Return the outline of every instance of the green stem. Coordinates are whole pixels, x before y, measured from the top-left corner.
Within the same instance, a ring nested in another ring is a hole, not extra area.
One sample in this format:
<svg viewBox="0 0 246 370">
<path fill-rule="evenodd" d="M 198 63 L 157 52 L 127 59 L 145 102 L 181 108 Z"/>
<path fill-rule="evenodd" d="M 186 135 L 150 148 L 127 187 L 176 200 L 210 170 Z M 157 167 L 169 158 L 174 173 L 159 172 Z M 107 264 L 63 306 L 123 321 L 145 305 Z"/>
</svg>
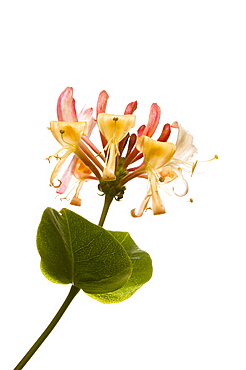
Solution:
<svg viewBox="0 0 246 370">
<path fill-rule="evenodd" d="M 51 332 L 59 321 L 74 298 L 80 290 L 80 289 L 72 285 L 67 297 L 55 316 L 45 330 L 22 359 L 17 365 L 14 369 L 15 370 L 21 370 L 35 353 Z M 109 195 L 105 195 L 105 199 L 103 208 L 100 220 L 98 225 L 103 226 L 106 217 L 110 206 L 113 199 L 113 197 Z"/>
<path fill-rule="evenodd" d="M 113 198 L 112 196 L 106 194 L 105 197 L 103 209 L 101 215 L 100 220 L 98 224 L 99 226 L 103 226 L 104 222 L 108 212 L 110 206 L 112 202 Z"/>
<path fill-rule="evenodd" d="M 59 321 L 70 304 L 75 296 L 76 296 L 80 289 L 74 286 L 72 286 L 67 297 L 57 313 L 53 319 L 45 330 L 34 344 L 14 369 L 14 370 L 18 370 L 22 369 L 38 349 L 51 332 Z"/>
</svg>

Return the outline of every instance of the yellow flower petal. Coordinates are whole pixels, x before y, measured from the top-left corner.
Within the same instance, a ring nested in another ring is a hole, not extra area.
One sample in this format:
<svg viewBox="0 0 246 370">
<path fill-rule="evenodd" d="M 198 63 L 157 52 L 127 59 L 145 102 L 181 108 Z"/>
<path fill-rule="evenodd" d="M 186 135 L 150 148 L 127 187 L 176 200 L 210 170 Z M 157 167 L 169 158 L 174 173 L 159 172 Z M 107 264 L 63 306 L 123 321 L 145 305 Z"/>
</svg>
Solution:
<svg viewBox="0 0 246 370">
<path fill-rule="evenodd" d="M 105 168 L 104 169 L 102 178 L 107 181 L 114 181 L 116 178 L 115 174 L 116 156 L 120 154 L 118 148 L 118 144 L 127 134 L 132 127 L 134 127 L 136 117 L 133 115 L 116 115 L 104 113 L 100 113 L 98 116 L 98 125 L 101 132 L 107 141 L 107 146 L 103 149 L 108 149 Z"/>
<path fill-rule="evenodd" d="M 157 141 L 147 136 L 141 136 L 137 141 L 136 145 L 137 149 L 143 153 L 144 157 L 144 163 L 148 166 L 150 166 L 155 169 L 158 169 L 162 167 L 167 163 L 168 163 L 175 153 L 176 147 L 173 143 L 167 142 L 163 142 Z"/>
<path fill-rule="evenodd" d="M 118 144 L 127 134 L 132 127 L 134 127 L 136 118 L 135 115 L 116 115 L 104 113 L 100 113 L 98 116 L 98 125 L 101 132 L 108 142 L 112 142 L 116 144 Z"/>
<path fill-rule="evenodd" d="M 57 121 L 54 121 L 50 122 L 50 128 L 53 135 L 58 142 L 62 145 L 74 145 L 78 144 L 82 135 L 86 135 L 87 133 L 87 123 L 86 121 L 80 122 L 69 122 Z"/>
<path fill-rule="evenodd" d="M 152 210 L 154 215 L 165 214 L 166 212 L 164 206 L 163 206 L 161 198 L 158 191 L 158 185 L 155 174 L 151 171 L 147 174 L 149 175 L 149 179 L 150 187 L 152 198 Z"/>
</svg>

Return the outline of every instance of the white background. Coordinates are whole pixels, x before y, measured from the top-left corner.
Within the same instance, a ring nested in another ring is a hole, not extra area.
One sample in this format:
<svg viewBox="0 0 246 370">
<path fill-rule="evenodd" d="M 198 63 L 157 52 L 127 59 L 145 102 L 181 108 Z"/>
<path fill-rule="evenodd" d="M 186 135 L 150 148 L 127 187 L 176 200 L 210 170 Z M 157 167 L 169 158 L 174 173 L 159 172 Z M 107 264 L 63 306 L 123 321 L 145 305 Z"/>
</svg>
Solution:
<svg viewBox="0 0 246 370">
<path fill-rule="evenodd" d="M 110 96 L 108 112 L 120 115 L 128 102 L 138 100 L 137 126 L 147 122 L 150 105 L 156 101 L 162 108 L 161 123 L 178 121 L 194 135 L 200 159 L 204 160 L 219 154 L 219 160 L 203 164 L 191 180 L 189 197 L 184 199 L 161 194 L 168 214 L 153 217 L 150 212 L 139 219 L 132 219 L 128 212 L 139 205 L 145 192 L 146 183 L 142 180 L 131 183 L 122 202 L 113 204 L 105 225 L 107 229 L 129 231 L 139 247 L 151 253 L 154 266 L 153 279 L 127 301 L 113 305 L 103 305 L 81 293 L 75 299 L 54 331 L 26 366 L 30 370 L 100 369 L 105 370 L 140 369 L 191 370 L 246 369 L 246 324 L 245 219 L 245 13 L 243 1 L 123 1 L 25 1 L 6 1 L 1 10 L 1 173 L 1 335 L 3 342 L 1 346 L 0 369 L 12 370 L 50 321 L 67 295 L 69 287 L 52 284 L 41 275 L 35 243 L 35 234 L 43 210 L 49 205 L 58 209 L 70 206 L 56 198 L 54 190 L 49 187 L 49 176 L 53 166 L 43 159 L 59 148 L 47 128 L 50 120 L 56 120 L 56 103 L 59 95 L 68 85 L 73 87 L 78 111 L 86 103 L 94 108 L 99 91 L 106 89 Z M 95 184 L 87 183 L 82 191 L 83 207 L 75 210 L 93 222 L 98 223 L 102 198 L 98 197 Z M 185 201 L 190 197 L 194 199 L 193 205 Z"/>
</svg>

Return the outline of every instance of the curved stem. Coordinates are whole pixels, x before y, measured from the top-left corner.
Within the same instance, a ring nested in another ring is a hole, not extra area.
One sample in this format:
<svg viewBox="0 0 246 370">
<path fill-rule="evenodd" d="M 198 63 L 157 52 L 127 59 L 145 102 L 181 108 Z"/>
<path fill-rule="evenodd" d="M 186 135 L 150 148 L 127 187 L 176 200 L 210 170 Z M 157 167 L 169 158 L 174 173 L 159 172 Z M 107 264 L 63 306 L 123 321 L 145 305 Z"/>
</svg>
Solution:
<svg viewBox="0 0 246 370">
<path fill-rule="evenodd" d="M 103 226 L 105 219 L 107 215 L 108 211 L 113 199 L 113 197 L 109 195 L 105 195 L 105 197 L 103 209 L 101 215 L 100 220 L 98 224 L 99 226 Z"/>
<path fill-rule="evenodd" d="M 78 288 L 73 285 L 72 286 L 67 297 L 55 316 L 54 317 L 50 323 L 41 335 L 26 354 L 13 370 L 21 370 L 31 358 L 42 344 L 55 327 L 76 295 L 80 290 L 80 288 Z M 113 199 L 113 196 L 107 195 L 105 195 L 105 199 L 103 208 L 99 223 L 98 224 L 99 226 L 103 226 L 106 217 L 110 206 Z"/>
<path fill-rule="evenodd" d="M 72 286 L 67 297 L 55 316 L 48 326 L 38 339 L 26 354 L 23 358 L 14 369 L 14 370 L 18 370 L 22 369 L 38 349 L 51 332 L 59 321 L 70 304 L 75 296 L 76 296 L 80 289 L 74 286 Z"/>
</svg>

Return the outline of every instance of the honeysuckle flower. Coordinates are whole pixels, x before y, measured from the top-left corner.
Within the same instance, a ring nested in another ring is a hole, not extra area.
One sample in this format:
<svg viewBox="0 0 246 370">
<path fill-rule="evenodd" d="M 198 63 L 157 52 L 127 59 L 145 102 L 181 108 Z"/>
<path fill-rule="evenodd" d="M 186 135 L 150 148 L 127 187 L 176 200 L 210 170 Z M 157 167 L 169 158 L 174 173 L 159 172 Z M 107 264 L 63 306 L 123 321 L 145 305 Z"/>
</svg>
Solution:
<svg viewBox="0 0 246 370">
<path fill-rule="evenodd" d="M 118 145 L 122 139 L 126 136 L 131 128 L 134 127 L 136 118 L 134 115 L 116 115 L 104 113 L 98 113 L 98 123 L 99 129 L 102 134 L 107 141 L 107 143 L 103 150 L 107 150 L 106 164 L 103 173 L 103 179 L 107 181 L 112 181 L 116 179 L 115 173 L 116 157 L 119 153 Z"/>
<path fill-rule="evenodd" d="M 79 114 L 77 114 L 75 106 L 75 101 L 73 97 L 73 88 L 71 87 L 67 87 L 61 94 L 58 99 L 57 106 L 57 113 L 58 121 L 69 122 L 87 121 L 87 127 L 88 131 L 87 135 L 89 135 L 91 132 L 96 123 L 92 116 L 93 110 L 92 108 L 86 108 L 86 106 L 84 106 Z"/>
<path fill-rule="evenodd" d="M 149 183 L 146 195 L 139 209 L 138 213 L 135 213 L 135 209 L 131 211 L 132 216 L 136 217 L 140 217 L 147 208 L 150 199 L 152 198 L 152 209 L 154 215 L 165 213 L 165 209 L 162 203 L 160 195 L 159 196 L 158 186 L 163 183 L 168 183 L 180 176 L 185 185 L 185 192 L 179 195 L 182 196 L 186 194 L 188 190 L 188 184 L 182 175 L 182 167 L 186 167 L 190 165 L 187 161 L 190 159 L 197 150 L 193 143 L 193 137 L 191 134 L 184 130 L 182 126 L 179 126 L 179 130 L 176 145 L 169 142 L 162 142 L 154 140 L 147 136 L 141 136 L 137 141 L 136 148 L 143 153 L 144 161 L 144 168 L 147 174 Z"/>
<path fill-rule="evenodd" d="M 161 111 L 159 106 L 155 103 L 151 105 L 149 117 L 147 125 L 143 125 L 138 128 L 137 132 L 137 136 L 138 138 L 144 135 L 147 136 L 151 137 L 154 133 L 159 123 Z M 133 147 L 131 151 L 127 154 L 127 156 L 125 160 L 125 169 L 131 163 L 139 159 L 143 156 L 136 147 Z"/>
<path fill-rule="evenodd" d="M 62 146 L 53 156 L 54 156 L 60 160 L 55 167 L 51 175 L 50 182 L 52 184 L 60 169 L 63 164 L 71 153 L 75 152 L 76 148 L 79 144 L 82 135 L 87 135 L 87 121 L 81 122 L 71 122 L 51 121 L 50 124 L 50 129 L 53 135 L 56 139 Z M 59 152 L 62 154 L 58 157 Z"/>
<path fill-rule="evenodd" d="M 163 187 L 177 179 L 181 180 L 184 186 L 184 192 L 178 193 L 172 188 L 175 195 L 184 196 L 188 191 L 188 184 L 182 173 L 186 171 L 193 173 L 197 162 L 193 163 L 188 161 L 197 150 L 193 144 L 193 136 L 175 121 L 172 125 L 165 124 L 157 140 L 151 139 L 160 122 L 161 109 L 155 102 L 151 106 L 147 124 L 142 124 L 135 133 L 128 132 L 135 126 L 136 116 L 133 114 L 137 108 L 137 101 L 132 102 L 127 105 L 123 115 L 115 115 L 106 113 L 107 102 L 109 97 L 105 90 L 101 91 L 98 98 L 96 108 L 96 120 L 92 117 L 93 109 L 84 107 L 78 115 L 76 111 L 72 88 L 68 87 L 63 91 L 58 100 L 57 109 L 58 121 L 52 121 L 50 127 L 52 133 L 61 146 L 54 156 L 59 160 L 51 176 L 51 184 L 57 188 L 57 193 L 64 194 L 70 184 L 76 182 L 76 189 L 71 201 L 72 205 L 81 205 L 79 194 L 84 182 L 93 179 L 100 181 L 98 187 L 101 192 L 117 200 L 122 199 L 125 189 L 125 183 L 137 177 L 148 179 L 147 192 L 138 212 L 132 211 L 133 216 L 140 217 L 147 208 L 149 203 L 152 199 L 152 210 L 155 215 L 165 213 L 165 209 L 159 194 L 159 186 Z M 98 149 L 90 140 L 90 135 L 97 122 L 103 147 Z M 58 175 L 61 167 L 69 156 L 71 159 L 66 169 L 60 177 L 58 186 L 53 185 L 54 180 Z M 178 129 L 177 139 L 175 144 L 168 141 L 172 129 Z M 136 161 L 136 165 L 130 166 Z"/>
<path fill-rule="evenodd" d="M 57 176 L 61 168 L 69 156 L 77 150 L 82 145 L 81 138 L 86 138 L 87 143 L 92 145 L 88 139 L 97 121 L 92 117 L 93 109 L 84 107 L 78 115 L 75 108 L 75 101 L 73 97 L 73 89 L 68 86 L 61 94 L 58 99 L 57 106 L 57 111 L 58 121 L 52 121 L 50 124 L 50 129 L 53 135 L 62 146 L 53 156 L 59 160 L 51 175 L 50 182 L 52 186 L 54 181 Z M 70 164 L 56 187 L 59 194 L 64 193 L 67 188 L 73 174 L 73 159 L 76 161 L 76 157 L 71 160 Z"/>
<path fill-rule="evenodd" d="M 176 143 L 176 150 L 174 155 L 168 164 L 170 168 L 168 177 L 175 179 L 175 175 L 181 179 L 185 187 L 183 193 L 179 194 L 174 191 L 175 195 L 182 196 L 186 195 L 188 191 L 188 183 L 184 178 L 182 174 L 182 170 L 192 173 L 193 163 L 189 162 L 189 159 L 192 158 L 195 153 L 197 153 L 197 148 L 193 144 L 193 136 L 180 125 L 176 121 L 175 123 L 178 130 L 178 135 Z"/>
</svg>

